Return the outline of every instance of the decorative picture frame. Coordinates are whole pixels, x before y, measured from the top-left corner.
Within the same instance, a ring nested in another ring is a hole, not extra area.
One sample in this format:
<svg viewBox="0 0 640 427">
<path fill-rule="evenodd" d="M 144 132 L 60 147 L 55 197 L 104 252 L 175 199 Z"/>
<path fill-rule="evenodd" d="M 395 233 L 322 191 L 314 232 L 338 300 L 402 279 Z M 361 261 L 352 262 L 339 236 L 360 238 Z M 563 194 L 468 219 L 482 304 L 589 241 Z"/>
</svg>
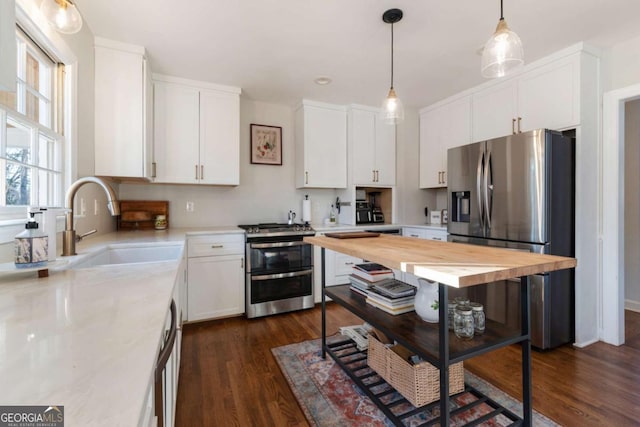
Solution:
<svg viewBox="0 0 640 427">
<path fill-rule="evenodd" d="M 251 160 L 251 164 L 282 165 L 282 127 L 256 124 L 250 124 Z"/>
</svg>

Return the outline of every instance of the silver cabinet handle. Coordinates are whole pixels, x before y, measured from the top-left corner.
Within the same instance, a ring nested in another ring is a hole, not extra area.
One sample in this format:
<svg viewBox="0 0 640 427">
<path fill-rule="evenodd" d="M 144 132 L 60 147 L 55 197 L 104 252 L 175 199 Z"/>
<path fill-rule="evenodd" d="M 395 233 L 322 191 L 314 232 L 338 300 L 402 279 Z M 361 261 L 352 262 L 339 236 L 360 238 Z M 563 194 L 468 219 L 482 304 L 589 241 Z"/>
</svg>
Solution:
<svg viewBox="0 0 640 427">
<path fill-rule="evenodd" d="M 442 184 L 446 184 L 446 171 L 442 171 Z"/>
<path fill-rule="evenodd" d="M 344 265 L 354 265 L 354 262 L 345 262 Z"/>
<path fill-rule="evenodd" d="M 416 238 L 420 236 L 416 234 L 411 234 L 408 236 L 412 237 L 416 237 Z"/>
<path fill-rule="evenodd" d="M 512 134 L 516 134 L 515 128 L 515 124 L 516 120 L 514 117 L 512 120 Z"/>
<path fill-rule="evenodd" d="M 156 178 L 156 171 L 157 165 L 156 167 L 156 162 L 152 162 L 152 172 L 151 176 L 152 178 Z"/>
<path fill-rule="evenodd" d="M 375 182 L 376 181 L 375 170 L 372 170 L 372 182 Z"/>
<path fill-rule="evenodd" d="M 245 258 L 241 257 L 241 269 L 244 269 L 244 259 Z"/>
<path fill-rule="evenodd" d="M 308 182 L 308 171 L 305 171 L 305 184 L 308 184 L 309 180 Z"/>
<path fill-rule="evenodd" d="M 200 165 L 200 179 L 203 180 L 204 180 L 204 166 L 202 165 Z"/>
<path fill-rule="evenodd" d="M 521 122 L 522 118 L 520 117 L 517 118 L 517 124 L 518 122 L 517 127 L 518 133 L 521 133 Z"/>
<path fill-rule="evenodd" d="M 379 182 L 379 170 L 377 170 L 375 171 L 376 175 L 376 182 Z"/>
<path fill-rule="evenodd" d="M 198 180 L 198 166 L 196 163 L 195 168 L 195 179 Z"/>
<path fill-rule="evenodd" d="M 221 244 L 216 244 L 211 246 L 212 249 L 222 248 L 225 246 Z"/>
<path fill-rule="evenodd" d="M 442 239 L 443 238 L 436 237 L 432 237 L 431 241 L 432 240 L 436 240 L 441 241 Z"/>
</svg>

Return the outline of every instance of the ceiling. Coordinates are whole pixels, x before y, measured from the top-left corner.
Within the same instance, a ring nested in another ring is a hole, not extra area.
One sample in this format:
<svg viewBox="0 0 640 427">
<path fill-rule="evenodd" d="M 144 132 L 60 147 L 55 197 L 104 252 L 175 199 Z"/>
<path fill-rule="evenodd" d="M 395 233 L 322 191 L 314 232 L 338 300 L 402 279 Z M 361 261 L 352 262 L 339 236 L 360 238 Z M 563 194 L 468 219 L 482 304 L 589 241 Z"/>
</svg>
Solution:
<svg viewBox="0 0 640 427">
<path fill-rule="evenodd" d="M 500 0 L 193 0 L 180 2 L 173 0 L 77 0 L 76 4 L 94 35 L 146 47 L 153 72 L 221 84 L 242 87 L 244 97 L 265 102 L 293 105 L 303 98 L 341 104 L 356 103 L 375 106 L 380 105 L 390 86 L 390 25 L 383 22 L 381 16 L 388 8 L 401 8 L 405 17 L 394 26 L 395 48 L 395 68 L 394 85 L 399 96 L 407 107 L 420 108 L 484 81 L 479 71 L 480 57 L 478 52 L 495 29 L 500 13 Z M 577 42 L 584 41 L 603 48 L 640 34 L 640 0 L 504 0 L 504 16 L 511 29 L 519 35 L 523 43 L 527 63 Z M 333 82 L 325 87 L 314 84 L 317 76 L 329 76 Z"/>
</svg>

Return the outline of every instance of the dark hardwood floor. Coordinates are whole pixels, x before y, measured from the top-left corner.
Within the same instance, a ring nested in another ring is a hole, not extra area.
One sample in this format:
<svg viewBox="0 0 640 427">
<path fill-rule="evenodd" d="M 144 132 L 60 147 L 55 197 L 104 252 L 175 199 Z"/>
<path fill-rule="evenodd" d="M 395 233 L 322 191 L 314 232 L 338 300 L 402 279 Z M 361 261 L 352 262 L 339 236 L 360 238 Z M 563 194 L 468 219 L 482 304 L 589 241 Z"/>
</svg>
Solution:
<svg viewBox="0 0 640 427">
<path fill-rule="evenodd" d="M 176 426 L 308 426 L 306 420 L 270 351 L 274 347 L 320 337 L 320 309 L 315 309 L 250 320 L 241 317 L 194 324 L 184 325 L 181 369 L 178 393 Z M 564 426 L 625 426 L 640 425 L 640 314 L 626 311 L 627 344 L 618 347 L 597 343 L 583 349 L 567 345 L 548 352 L 533 352 L 533 397 L 534 408 Z M 520 350 L 518 346 L 513 346 L 465 361 L 465 367 L 515 397 L 521 397 L 520 368 Z M 362 324 L 361 320 L 335 304 L 329 303 L 327 309 L 327 334 L 335 334 L 340 326 Z"/>
</svg>

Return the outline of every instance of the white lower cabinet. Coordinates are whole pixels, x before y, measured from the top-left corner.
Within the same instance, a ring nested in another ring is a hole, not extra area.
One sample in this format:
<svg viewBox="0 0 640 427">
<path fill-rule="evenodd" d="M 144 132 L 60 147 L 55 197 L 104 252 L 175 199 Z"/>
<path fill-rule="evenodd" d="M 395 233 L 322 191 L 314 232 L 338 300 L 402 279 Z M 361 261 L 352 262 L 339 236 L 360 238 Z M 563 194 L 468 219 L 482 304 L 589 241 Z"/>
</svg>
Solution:
<svg viewBox="0 0 640 427">
<path fill-rule="evenodd" d="M 434 228 L 410 227 L 403 227 L 403 236 L 424 239 L 447 242 L 447 230 L 444 228 L 432 227 Z M 417 287 L 418 285 L 418 278 L 414 275 L 410 273 L 403 273 L 403 281 Z"/>
<path fill-rule="evenodd" d="M 188 277 L 187 292 L 188 320 L 193 321 L 210 319 L 243 314 L 245 310 L 244 267 L 244 236 L 240 234 L 221 234 L 188 238 L 187 248 L 188 258 Z"/>
<path fill-rule="evenodd" d="M 326 250 L 325 261 L 325 286 L 333 286 L 347 284 L 349 283 L 349 276 L 352 272 L 353 266 L 363 262 L 363 260 L 352 256 L 330 250 Z"/>
</svg>

